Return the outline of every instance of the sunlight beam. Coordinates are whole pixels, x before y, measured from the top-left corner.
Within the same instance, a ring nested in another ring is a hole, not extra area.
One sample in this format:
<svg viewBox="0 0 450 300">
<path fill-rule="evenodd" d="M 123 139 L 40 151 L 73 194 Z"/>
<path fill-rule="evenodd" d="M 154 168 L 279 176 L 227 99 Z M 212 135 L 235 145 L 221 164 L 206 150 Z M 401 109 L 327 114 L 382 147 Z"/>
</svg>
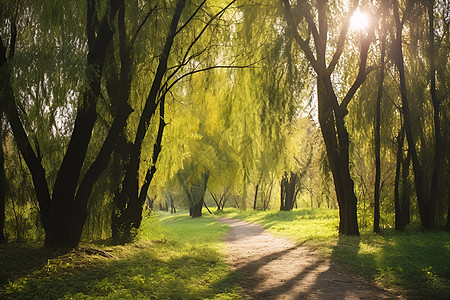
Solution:
<svg viewBox="0 0 450 300">
<path fill-rule="evenodd" d="M 370 22 L 370 18 L 367 13 L 363 12 L 358 7 L 355 12 L 353 14 L 351 18 L 350 25 L 350 29 L 354 31 L 362 31 L 366 30 Z"/>
</svg>

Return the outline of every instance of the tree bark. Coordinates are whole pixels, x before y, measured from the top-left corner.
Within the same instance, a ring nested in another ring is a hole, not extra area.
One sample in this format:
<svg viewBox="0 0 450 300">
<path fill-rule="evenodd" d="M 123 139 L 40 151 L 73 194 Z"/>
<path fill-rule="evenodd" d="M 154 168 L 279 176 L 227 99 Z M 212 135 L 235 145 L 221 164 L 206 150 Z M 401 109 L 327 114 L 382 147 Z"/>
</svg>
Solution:
<svg viewBox="0 0 450 300">
<path fill-rule="evenodd" d="M 179 0 L 176 5 L 164 46 L 163 50 L 160 56 L 159 62 L 155 76 L 144 106 L 139 122 L 134 141 L 129 154 L 130 157 L 126 164 L 124 178 L 122 182 L 122 190 L 115 196 L 114 201 L 119 208 L 114 214 L 112 227 L 114 232 L 123 236 L 128 241 L 131 234 L 131 228 L 135 228 L 139 227 L 141 218 L 142 206 L 146 196 L 139 197 L 139 168 L 143 141 L 148 130 L 151 118 L 153 117 L 157 108 L 157 98 L 161 91 L 161 84 L 167 69 L 168 60 L 177 30 L 179 21 L 185 5 L 186 0 Z M 118 236 L 113 236 L 114 239 L 121 240 L 122 238 Z M 150 181 L 146 179 L 146 184 L 150 185 Z"/>
<path fill-rule="evenodd" d="M 374 227 L 373 229 L 375 233 L 379 233 L 380 231 L 379 223 L 380 219 L 380 196 L 381 166 L 381 148 L 380 144 L 381 134 L 380 135 L 381 127 L 381 102 L 383 94 L 384 68 L 385 70 L 385 45 L 386 41 L 384 32 L 382 35 L 381 48 L 380 67 L 380 71 L 378 79 L 378 86 L 376 104 L 376 111 L 374 131 L 375 155 L 375 167 L 376 171 L 375 175 L 374 196 Z"/>
<path fill-rule="evenodd" d="M 30 171 L 36 195 L 39 205 L 42 223 L 47 237 L 49 231 L 51 216 L 51 201 L 44 169 L 41 164 L 31 145 L 19 116 L 16 103 L 13 92 L 11 82 L 11 66 L 7 63 L 14 57 L 16 37 L 17 33 L 15 22 L 11 22 L 11 37 L 9 45 L 9 58 L 6 57 L 6 47 L 3 43 L 3 39 L 0 37 L 0 70 L 2 70 L 1 79 L 1 88 L 2 102 L 17 145 Z"/>
<path fill-rule="evenodd" d="M 295 173 L 291 171 L 289 176 L 286 172 L 283 176 L 281 183 L 283 187 L 282 197 L 281 201 L 282 205 L 280 209 L 282 211 L 290 211 L 293 209 L 295 200 L 295 196 L 296 188 L 298 181 L 298 175 Z"/>
<path fill-rule="evenodd" d="M 5 227 L 4 229 L 5 221 L 5 215 L 6 193 L 6 181 L 4 165 L 3 139 L 2 126 L 3 128 L 3 115 L 0 108 L 0 142 L 1 140 L 0 149 L 0 244 L 6 243 L 5 232 L 4 233 Z"/>
<path fill-rule="evenodd" d="M 421 221 L 422 226 L 426 229 L 434 229 L 435 203 L 428 201 L 426 196 L 427 192 L 427 188 L 424 179 L 424 171 L 420 163 L 418 156 L 412 128 L 407 91 L 404 61 L 402 50 L 402 34 L 403 24 L 400 20 L 398 4 L 397 1 L 393 1 L 394 5 L 394 10 L 393 8 L 396 30 L 395 38 L 393 44 L 395 52 L 394 61 L 399 74 L 400 82 L 400 88 L 402 107 L 404 117 L 406 137 L 408 145 L 408 150 L 411 154 L 411 158 L 413 167 L 415 187 Z"/>
<path fill-rule="evenodd" d="M 445 157 L 443 153 L 445 149 L 442 142 L 440 119 L 440 102 L 438 99 L 436 91 L 436 75 L 434 40 L 434 1 L 429 0 L 428 3 L 429 29 L 429 40 L 430 72 L 430 91 L 433 109 L 434 111 L 434 122 L 435 144 L 435 150 L 433 164 L 433 169 L 430 188 L 429 205 L 429 212 L 430 218 L 428 226 L 434 228 L 436 209 L 436 204 L 438 195 L 441 195 L 440 190 L 439 178 L 441 166 L 442 157 Z"/>
<path fill-rule="evenodd" d="M 403 123 L 397 137 L 397 141 L 396 162 L 396 169 L 394 183 L 394 192 L 395 214 L 395 230 L 402 230 L 401 223 L 401 217 L 402 213 L 400 201 L 400 181 L 401 169 L 403 158 L 404 131 Z"/>
<path fill-rule="evenodd" d="M 87 198 L 82 199 L 83 203 L 75 205 L 74 201 L 77 185 L 85 158 L 88 145 L 91 139 L 92 131 L 97 118 L 96 105 L 100 90 L 101 77 L 107 48 L 112 40 L 113 32 L 111 27 L 121 1 L 116 0 L 110 2 L 109 13 L 102 18 L 97 32 L 96 28 L 97 12 L 95 1 L 88 1 L 87 9 L 87 17 L 88 54 L 87 56 L 88 70 L 87 78 L 89 78 L 88 86 L 84 92 L 81 105 L 77 112 L 74 127 L 69 144 L 58 172 L 53 189 L 52 198 L 50 229 L 46 237 L 45 246 L 53 248 L 72 248 L 77 246 L 81 235 L 80 230 L 84 224 L 85 217 L 82 215 L 86 208 L 82 207 L 85 202 L 87 206 Z"/>
<path fill-rule="evenodd" d="M 400 225 L 400 229 L 404 229 L 410 222 L 410 198 L 411 190 L 409 180 L 410 168 L 411 156 L 411 152 L 408 150 L 406 158 L 402 159 L 402 177 L 401 182 L 402 186 L 400 202 L 401 208 Z"/>
<path fill-rule="evenodd" d="M 255 188 L 255 193 L 253 206 L 253 210 L 256 210 L 257 204 L 257 198 L 259 186 L 259 184 L 257 184 Z"/>
</svg>

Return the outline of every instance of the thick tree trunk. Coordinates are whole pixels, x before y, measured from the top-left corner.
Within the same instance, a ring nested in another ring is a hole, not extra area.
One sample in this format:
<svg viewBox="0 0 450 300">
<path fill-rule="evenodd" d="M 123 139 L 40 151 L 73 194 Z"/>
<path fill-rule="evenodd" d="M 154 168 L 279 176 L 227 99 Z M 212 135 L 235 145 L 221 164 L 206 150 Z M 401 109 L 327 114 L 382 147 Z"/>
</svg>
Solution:
<svg viewBox="0 0 450 300">
<path fill-rule="evenodd" d="M 74 229 L 77 241 L 81 238 L 82 230 L 88 214 L 87 208 L 88 200 L 92 193 L 95 184 L 108 165 L 112 154 L 119 140 L 127 119 L 132 110 L 128 104 L 128 100 L 130 92 L 131 80 L 129 77 L 130 69 L 130 52 L 127 44 L 124 20 L 125 6 L 122 1 L 118 15 L 120 47 L 120 60 L 121 64 L 118 94 L 110 95 L 112 102 L 115 106 L 117 113 L 109 130 L 106 138 L 96 158 L 84 176 L 78 188 L 75 198 L 73 214 L 74 216 Z"/>
<path fill-rule="evenodd" d="M 281 199 L 282 207 L 279 209 L 282 211 L 291 211 L 294 207 L 296 191 L 296 187 L 298 182 L 298 175 L 295 173 L 291 171 L 289 176 L 286 172 L 283 176 L 281 183 L 283 187 L 283 191 L 281 196 L 284 197 Z"/>
<path fill-rule="evenodd" d="M 356 210 L 357 199 L 353 189 L 353 180 L 351 179 L 349 165 L 349 146 L 348 133 L 345 127 L 344 116 L 340 116 L 334 113 L 332 109 L 333 103 L 337 103 L 336 98 L 333 101 L 334 95 L 329 95 L 329 93 L 325 88 L 325 84 L 318 77 L 318 92 L 319 114 L 319 121 L 326 148 L 328 158 L 334 182 L 339 208 L 339 232 L 343 234 L 352 235 L 359 235 L 357 219 L 357 208 Z"/>
<path fill-rule="evenodd" d="M 209 173 L 205 173 L 201 176 L 203 181 L 201 185 L 202 186 L 195 186 L 191 187 L 190 191 L 190 195 L 188 195 L 188 198 L 190 198 L 190 214 L 192 218 L 202 217 L 202 208 L 204 204 L 204 197 L 206 192 L 207 184 L 209 177 Z"/>
<path fill-rule="evenodd" d="M 194 204 L 190 207 L 190 216 L 193 218 L 197 218 L 202 216 L 202 212 L 203 202 L 199 202 Z"/>
<path fill-rule="evenodd" d="M 81 170 L 86 156 L 86 152 L 91 138 L 93 128 L 97 118 L 96 105 L 100 90 L 101 77 L 107 48 L 112 39 L 113 33 L 111 26 L 119 7 L 119 0 L 115 0 L 110 3 L 109 15 L 104 15 L 97 33 L 96 28 L 97 10 L 93 1 L 88 1 L 87 19 L 88 49 L 87 62 L 90 67 L 87 69 L 89 81 L 88 87 L 84 92 L 81 106 L 78 110 L 72 135 L 61 165 L 57 174 L 53 190 L 50 226 L 46 236 L 45 246 L 53 248 L 72 248 L 78 245 L 85 219 L 84 215 L 86 208 L 82 207 L 87 202 L 86 198 L 82 199 L 83 203 L 74 204 L 76 190 Z"/>
<path fill-rule="evenodd" d="M 54 186 L 53 194 L 51 200 L 44 170 L 39 159 L 31 146 L 18 114 L 13 92 L 9 80 L 11 75 L 9 71 L 3 79 L 6 90 L 5 94 L 7 106 L 6 111 L 16 141 L 20 151 L 31 173 L 41 214 L 41 218 L 46 235 L 45 240 L 45 246 L 55 248 L 71 248 L 77 246 L 79 241 L 79 235 L 75 231 L 79 226 L 80 218 L 73 206 L 76 188 L 80 175 L 81 168 L 84 162 L 87 147 L 89 143 L 93 126 L 96 120 L 96 102 L 100 89 L 100 78 L 106 49 L 112 37 L 111 23 L 115 16 L 120 1 L 116 0 L 110 2 L 110 9 L 98 25 L 96 21 L 97 13 L 94 1 L 88 1 L 87 11 L 88 19 L 87 30 L 89 51 L 87 56 L 89 85 L 84 92 L 81 105 L 77 112 L 74 129 L 62 163 L 59 169 Z M 14 52 L 16 30 L 12 23 L 12 39 L 14 43 L 10 43 L 10 53 Z M 6 58 L 2 55 L 2 65 L 6 62 Z M 4 48 L 2 43 L 2 49 L 2 53 Z"/>
</svg>

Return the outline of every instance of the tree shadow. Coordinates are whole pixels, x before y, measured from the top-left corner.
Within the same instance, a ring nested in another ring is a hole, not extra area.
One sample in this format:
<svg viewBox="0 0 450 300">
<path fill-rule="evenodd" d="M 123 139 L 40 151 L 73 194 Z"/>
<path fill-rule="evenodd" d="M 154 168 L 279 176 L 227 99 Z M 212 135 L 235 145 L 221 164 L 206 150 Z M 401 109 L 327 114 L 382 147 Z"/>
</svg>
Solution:
<svg viewBox="0 0 450 300">
<path fill-rule="evenodd" d="M 13 243 L 8 243 L 6 244 L 0 244 L 0 288 L 9 282 L 13 282 L 18 279 L 32 273 L 46 265 L 49 259 L 54 258 L 67 252 L 60 251 L 58 252 L 43 248 L 41 244 L 40 247 L 33 247 L 27 244 Z"/>
<path fill-rule="evenodd" d="M 251 261 L 237 268 L 227 277 L 222 280 L 230 280 L 233 275 L 235 280 L 238 280 L 240 285 L 244 288 L 243 295 L 245 299 L 275 299 L 287 296 L 296 299 L 344 299 L 349 298 L 386 299 L 394 299 L 397 297 L 380 288 L 368 283 L 364 280 L 355 276 L 345 269 L 321 257 L 320 254 L 312 253 L 310 255 L 318 255 L 309 264 L 305 262 L 301 267 L 288 278 L 281 280 L 272 278 L 270 285 L 263 288 L 260 287 L 263 282 L 270 279 L 256 274 L 258 270 L 278 259 L 288 255 L 304 245 L 295 245 L 295 246 L 279 251 Z M 332 257 L 338 257 L 344 252 L 352 257 L 357 257 L 359 251 L 360 241 L 359 237 L 341 237 L 333 251 Z M 308 260 L 308 256 L 298 258 Z M 284 272 L 283 268 L 279 268 L 278 272 Z M 365 261 L 371 261 L 367 257 Z M 234 273 L 238 273 L 237 277 Z"/>
<path fill-rule="evenodd" d="M 366 299 L 397 299 L 398 297 L 379 287 L 369 282 L 374 282 L 374 274 L 364 274 L 364 277 L 358 276 L 355 273 L 349 266 L 342 265 L 342 257 L 344 256 L 365 265 L 369 264 L 369 269 L 374 269 L 376 266 L 375 258 L 369 254 L 360 254 L 360 248 L 361 238 L 358 236 L 348 236 L 340 235 L 337 244 L 332 250 L 331 259 L 328 269 L 317 276 L 315 284 L 310 286 L 306 291 L 298 295 L 299 298 L 306 297 L 311 297 L 319 299 L 345 299 L 349 298 Z"/>
</svg>

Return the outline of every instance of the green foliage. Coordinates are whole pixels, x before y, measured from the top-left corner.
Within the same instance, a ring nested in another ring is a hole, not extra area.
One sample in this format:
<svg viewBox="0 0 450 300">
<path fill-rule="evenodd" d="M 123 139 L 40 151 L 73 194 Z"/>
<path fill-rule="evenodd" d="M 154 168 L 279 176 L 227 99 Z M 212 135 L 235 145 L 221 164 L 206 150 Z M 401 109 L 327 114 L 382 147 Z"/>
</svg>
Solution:
<svg viewBox="0 0 450 300">
<path fill-rule="evenodd" d="M 42 298 L 83 299 L 134 299 L 138 298 L 157 299 L 239 299 L 239 289 L 235 282 L 235 277 L 222 259 L 220 252 L 223 248 L 221 239 L 227 230 L 227 226 L 216 222 L 213 218 L 190 219 L 186 214 L 174 216 L 162 215 L 161 222 L 153 215 L 145 217 L 139 235 L 139 241 L 129 245 L 112 247 L 102 246 L 103 250 L 115 255 L 117 259 L 88 255 L 78 249 L 66 254 L 57 255 L 39 252 L 40 250 L 25 248 L 22 252 L 15 254 L 13 247 L 1 246 L 0 266 L 3 271 L 0 292 L 0 297 L 30 299 Z"/>
</svg>

